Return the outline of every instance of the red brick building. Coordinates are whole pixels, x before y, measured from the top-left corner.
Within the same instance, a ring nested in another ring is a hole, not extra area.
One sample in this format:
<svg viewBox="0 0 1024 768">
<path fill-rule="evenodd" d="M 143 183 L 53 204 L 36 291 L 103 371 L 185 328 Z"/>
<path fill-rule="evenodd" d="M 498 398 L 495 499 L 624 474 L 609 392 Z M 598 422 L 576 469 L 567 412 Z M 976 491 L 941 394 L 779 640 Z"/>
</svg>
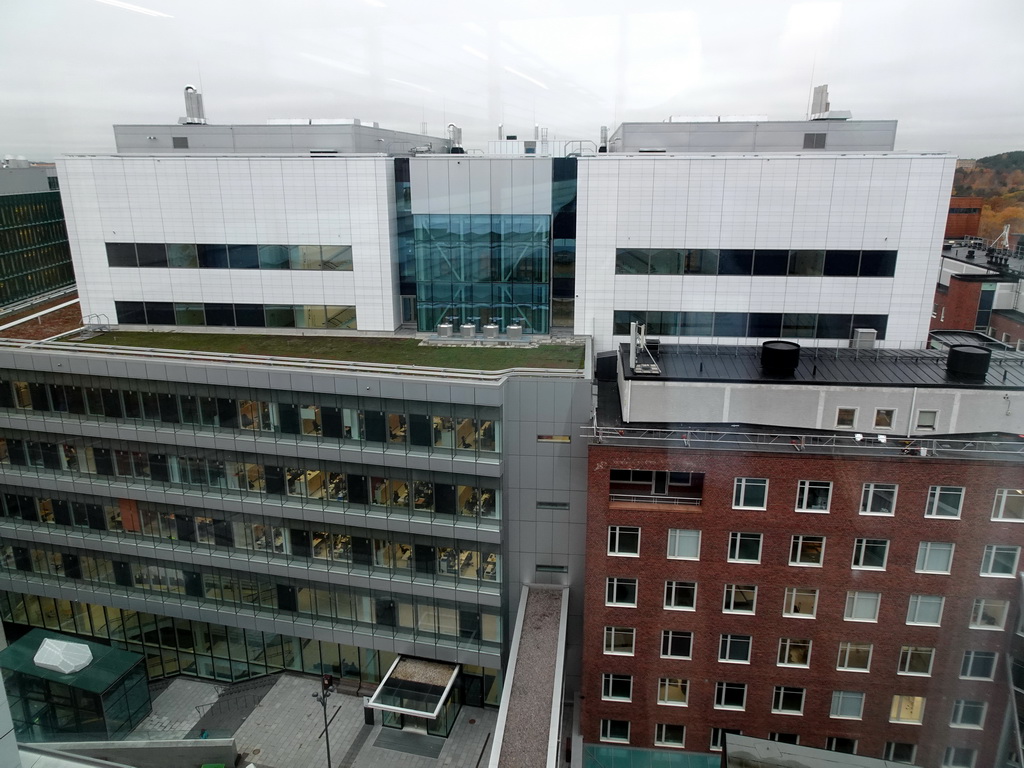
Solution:
<svg viewBox="0 0 1024 768">
<path fill-rule="evenodd" d="M 945 239 L 957 239 L 969 236 L 977 236 L 979 232 L 982 206 L 985 200 L 980 197 L 951 197 L 945 232 Z"/>
<path fill-rule="evenodd" d="M 583 740 L 706 752 L 717 749 L 726 731 L 930 766 L 996 766 L 1007 753 L 1008 655 L 1017 619 L 1019 549 L 1024 542 L 1021 446 L 1009 437 L 992 443 L 988 454 L 966 438 L 923 439 L 925 434 L 951 425 L 938 400 L 928 399 L 929 411 L 902 408 L 898 384 L 868 394 L 879 407 L 831 407 L 831 403 L 852 402 L 821 359 L 803 362 L 785 388 L 764 380 L 759 388 L 764 421 L 793 420 L 787 432 L 744 424 L 659 425 L 627 423 L 628 413 L 611 414 L 617 397 L 603 394 L 590 458 L 583 694 Z M 694 401 L 717 388 L 729 390 L 725 408 L 743 410 L 741 385 L 751 388 L 742 363 L 702 357 L 703 382 L 690 381 Z M 795 390 L 808 396 L 816 409 L 785 403 Z M 635 381 L 621 403 L 633 403 L 643 391 Z M 808 432 L 824 418 L 833 429 Z M 1017 398 L 1021 382 L 1012 380 L 1012 397 Z M 661 369 L 678 372 L 677 363 L 664 363 Z M 620 373 L 619 390 L 632 383 Z M 935 357 L 914 361 L 919 370 Z"/>
</svg>

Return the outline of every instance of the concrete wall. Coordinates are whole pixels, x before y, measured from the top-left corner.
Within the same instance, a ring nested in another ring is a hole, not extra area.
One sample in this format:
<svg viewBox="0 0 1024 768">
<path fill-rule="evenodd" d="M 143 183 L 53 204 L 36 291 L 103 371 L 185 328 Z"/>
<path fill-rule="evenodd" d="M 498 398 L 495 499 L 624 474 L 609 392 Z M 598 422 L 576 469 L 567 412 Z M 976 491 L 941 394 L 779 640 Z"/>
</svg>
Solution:
<svg viewBox="0 0 1024 768">
<path fill-rule="evenodd" d="M 233 766 L 238 756 L 234 739 L 193 739 L 192 740 L 158 741 L 82 742 L 47 743 L 47 749 L 126 764 L 138 768 L 166 768 L 171 765 L 177 768 L 197 768 L 206 763 L 221 763 L 227 766 Z"/>
</svg>

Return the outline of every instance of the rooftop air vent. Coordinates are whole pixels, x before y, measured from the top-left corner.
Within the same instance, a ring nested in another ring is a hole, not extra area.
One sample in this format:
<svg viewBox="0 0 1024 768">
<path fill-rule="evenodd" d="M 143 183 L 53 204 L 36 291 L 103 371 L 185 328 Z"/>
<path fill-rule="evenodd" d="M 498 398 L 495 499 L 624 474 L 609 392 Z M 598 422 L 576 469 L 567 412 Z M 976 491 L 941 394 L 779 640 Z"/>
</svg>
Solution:
<svg viewBox="0 0 1024 768">
<path fill-rule="evenodd" d="M 966 344 L 950 345 L 947 360 L 946 369 L 947 379 L 978 383 L 984 382 L 987 375 L 991 357 L 991 350 L 981 346 Z"/>
<path fill-rule="evenodd" d="M 800 351 L 800 345 L 794 342 L 779 340 L 773 340 L 762 343 L 761 366 L 764 375 L 775 378 L 781 378 L 792 377 L 799 363 Z"/>
</svg>

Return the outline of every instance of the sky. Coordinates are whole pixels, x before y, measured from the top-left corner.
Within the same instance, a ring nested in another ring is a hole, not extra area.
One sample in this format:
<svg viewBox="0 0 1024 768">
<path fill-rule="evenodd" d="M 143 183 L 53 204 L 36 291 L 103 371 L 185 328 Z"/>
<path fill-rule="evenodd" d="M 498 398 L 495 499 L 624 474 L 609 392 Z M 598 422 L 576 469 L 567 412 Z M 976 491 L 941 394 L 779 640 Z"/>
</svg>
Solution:
<svg viewBox="0 0 1024 768">
<path fill-rule="evenodd" d="M 692 116 L 759 116 L 774 119 L 806 118 L 812 85 L 828 83 L 832 108 L 852 111 L 854 119 L 899 119 L 896 149 L 949 151 L 969 159 L 1024 148 L 1024 63 L 1018 43 L 1024 20 L 1023 0 L 811 0 L 803 3 L 774 0 L 589 0 L 134 0 L 5 0 L 0 62 L 0 153 L 47 161 L 62 153 L 113 152 L 112 124 L 174 123 L 184 112 L 183 88 L 189 83 L 201 89 L 209 122 L 264 124 L 268 118 L 356 118 L 388 128 L 442 135 L 448 122 L 461 126 L 466 148 L 482 148 L 500 132 L 530 139 L 537 125 L 547 129 L 549 139 L 598 139 L 601 125 Z"/>
</svg>

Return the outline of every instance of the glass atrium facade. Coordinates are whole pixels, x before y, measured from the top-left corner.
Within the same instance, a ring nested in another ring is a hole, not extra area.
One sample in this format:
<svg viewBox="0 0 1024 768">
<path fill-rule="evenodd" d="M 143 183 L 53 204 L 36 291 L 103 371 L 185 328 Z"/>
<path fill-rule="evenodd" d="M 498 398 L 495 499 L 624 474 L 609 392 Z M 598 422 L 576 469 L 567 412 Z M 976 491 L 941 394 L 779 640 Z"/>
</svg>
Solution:
<svg viewBox="0 0 1024 768">
<path fill-rule="evenodd" d="M 0 195 L 0 307 L 75 284 L 60 194 L 57 190 L 24 194 Z"/>
</svg>

